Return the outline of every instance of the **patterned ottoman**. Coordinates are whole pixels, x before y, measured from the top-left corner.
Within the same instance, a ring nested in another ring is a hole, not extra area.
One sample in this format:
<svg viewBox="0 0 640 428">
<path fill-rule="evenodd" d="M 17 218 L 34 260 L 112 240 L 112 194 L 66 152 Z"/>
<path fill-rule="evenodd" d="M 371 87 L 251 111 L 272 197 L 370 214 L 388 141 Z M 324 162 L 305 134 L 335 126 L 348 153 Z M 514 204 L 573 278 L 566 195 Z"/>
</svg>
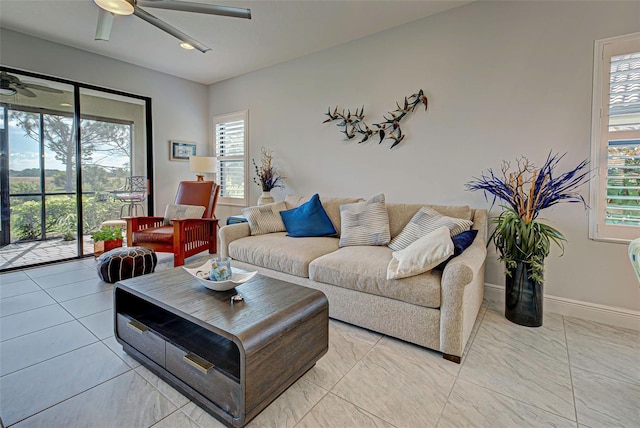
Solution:
<svg viewBox="0 0 640 428">
<path fill-rule="evenodd" d="M 157 263 L 157 256 L 152 249 L 141 247 L 124 247 L 114 249 L 104 253 L 97 259 L 98 264 L 97 267 L 98 276 L 105 282 L 114 283 L 121 280 L 139 276 L 153 272 Z"/>
</svg>

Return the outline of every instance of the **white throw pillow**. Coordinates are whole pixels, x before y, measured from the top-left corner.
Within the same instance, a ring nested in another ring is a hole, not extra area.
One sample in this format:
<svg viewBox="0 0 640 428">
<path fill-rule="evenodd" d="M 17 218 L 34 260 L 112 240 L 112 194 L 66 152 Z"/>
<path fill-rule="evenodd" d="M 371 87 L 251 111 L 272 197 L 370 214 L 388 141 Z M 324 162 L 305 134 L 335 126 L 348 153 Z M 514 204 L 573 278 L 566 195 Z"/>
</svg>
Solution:
<svg viewBox="0 0 640 428">
<path fill-rule="evenodd" d="M 393 250 L 398 251 L 407 247 L 418 239 L 430 233 L 443 226 L 447 226 L 450 231 L 451 237 L 471 228 L 473 222 L 469 220 L 459 218 L 444 216 L 432 208 L 428 207 L 422 207 L 413 217 L 400 233 L 391 242 L 388 246 Z"/>
<path fill-rule="evenodd" d="M 434 268 L 454 254 L 454 245 L 450 235 L 449 227 L 443 226 L 436 230 L 420 238 L 402 250 L 392 252 L 393 257 L 388 266 L 387 273 L 387 279 L 398 279 L 421 274 Z"/>
<path fill-rule="evenodd" d="M 165 210 L 164 217 L 164 225 L 173 225 L 172 219 L 193 218 L 201 218 L 205 211 L 205 207 L 201 206 L 186 205 L 174 204 L 168 204 Z"/>
<path fill-rule="evenodd" d="M 242 209 L 242 214 L 246 217 L 250 227 L 251 235 L 258 235 L 277 232 L 282 232 L 287 231 L 280 215 L 280 211 L 288 210 L 284 201 L 275 203 L 258 206 L 249 207 Z"/>
<path fill-rule="evenodd" d="M 386 207 L 384 194 L 379 194 L 364 202 L 340 205 L 341 231 L 339 247 L 366 245 L 373 245 L 377 246 L 389 244 L 390 239 L 390 234 L 388 213 Z"/>
</svg>

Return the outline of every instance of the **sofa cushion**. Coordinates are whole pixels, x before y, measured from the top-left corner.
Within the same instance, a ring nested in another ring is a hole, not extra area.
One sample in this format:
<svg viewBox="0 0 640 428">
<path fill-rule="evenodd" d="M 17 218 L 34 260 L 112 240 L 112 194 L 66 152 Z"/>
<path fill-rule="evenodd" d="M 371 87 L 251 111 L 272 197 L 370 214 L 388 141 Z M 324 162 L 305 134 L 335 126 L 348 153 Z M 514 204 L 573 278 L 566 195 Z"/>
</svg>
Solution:
<svg viewBox="0 0 640 428">
<path fill-rule="evenodd" d="M 302 277 L 309 277 L 309 263 L 315 259 L 338 249 L 338 238 L 332 237 L 305 237 L 297 238 L 287 237 L 285 232 L 280 232 L 242 238 L 234 241 L 229 244 L 228 254 L 232 259 Z"/>
<path fill-rule="evenodd" d="M 401 232 L 419 210 L 426 206 L 434 209 L 442 215 L 469 220 L 473 220 L 473 210 L 468 206 L 447 206 L 435 205 L 413 204 L 408 204 L 392 203 L 386 202 L 389 217 L 390 231 L 392 239 L 399 235 Z"/>
<path fill-rule="evenodd" d="M 384 194 L 379 194 L 364 202 L 359 202 L 340 206 L 341 223 L 340 247 L 350 246 L 375 245 L 386 245 L 390 242 L 389 221 Z"/>
<path fill-rule="evenodd" d="M 449 258 L 438 265 L 435 269 L 443 270 L 447 263 L 453 258 L 458 256 L 464 252 L 473 242 L 478 234 L 478 230 L 474 229 L 465 231 L 451 238 L 454 246 L 454 253 Z"/>
<path fill-rule="evenodd" d="M 173 219 L 202 218 L 205 211 L 205 207 L 201 206 L 194 205 L 170 204 L 165 208 L 164 218 L 164 225 L 173 225 Z"/>
<path fill-rule="evenodd" d="M 289 210 L 281 211 L 280 214 L 289 236 L 294 237 L 312 237 L 334 235 L 337 233 L 321 203 L 318 194 L 314 194 L 309 201 L 295 208 Z"/>
<path fill-rule="evenodd" d="M 340 248 L 336 251 L 313 260 L 309 266 L 309 278 L 314 281 L 390 298 L 424 307 L 440 308 L 441 290 L 440 286 L 442 272 L 434 270 L 407 278 L 386 280 L 387 267 L 392 257 L 392 250 L 385 246 L 352 246 Z"/>
<path fill-rule="evenodd" d="M 338 234 L 339 236 L 341 232 L 341 227 L 340 206 L 346 204 L 358 202 L 364 200 L 361 198 L 349 198 L 327 197 L 320 196 L 320 200 L 324 209 Z M 284 198 L 288 209 L 300 206 L 301 204 L 310 200 L 310 196 L 288 195 Z"/>
<path fill-rule="evenodd" d="M 387 279 L 394 279 L 410 277 L 427 271 L 432 269 L 442 262 L 448 259 L 454 252 L 454 246 L 448 227 L 444 226 L 420 238 L 402 250 L 392 252 L 392 258 L 387 269 Z"/>
<path fill-rule="evenodd" d="M 242 209 L 242 214 L 246 217 L 250 227 L 251 235 L 259 235 L 277 232 L 282 232 L 286 230 L 279 212 L 287 209 L 285 202 L 278 202 L 259 206 L 253 206 Z"/>
<path fill-rule="evenodd" d="M 422 207 L 414 216 L 399 235 L 394 238 L 389 245 L 390 248 L 396 251 L 402 250 L 418 239 L 430 233 L 443 226 L 449 227 L 451 236 L 454 236 L 470 228 L 473 223 L 472 221 L 443 215 L 434 209 L 429 207 Z"/>
</svg>

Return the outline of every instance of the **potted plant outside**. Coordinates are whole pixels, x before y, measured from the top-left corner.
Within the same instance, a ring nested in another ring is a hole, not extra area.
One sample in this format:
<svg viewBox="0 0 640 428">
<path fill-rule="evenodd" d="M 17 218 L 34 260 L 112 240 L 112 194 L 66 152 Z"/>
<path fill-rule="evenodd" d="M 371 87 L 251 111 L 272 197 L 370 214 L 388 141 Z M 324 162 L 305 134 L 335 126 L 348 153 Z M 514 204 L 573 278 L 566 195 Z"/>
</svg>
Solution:
<svg viewBox="0 0 640 428">
<path fill-rule="evenodd" d="M 94 254 L 99 255 L 103 253 L 122 246 L 123 242 L 122 235 L 122 230 L 121 226 L 104 226 L 97 231 L 91 234 L 91 237 L 94 241 Z"/>
<path fill-rule="evenodd" d="M 581 203 L 588 208 L 584 199 L 577 191 L 580 186 L 589 180 L 588 160 L 584 160 L 573 169 L 557 176 L 553 173 L 563 156 L 550 153 L 544 165 L 538 169 L 527 159 L 523 157 L 517 160 L 516 167 L 513 171 L 509 162 L 503 162 L 500 176 L 494 174 L 491 169 L 466 185 L 469 190 L 482 190 L 486 197 L 493 195 L 492 207 L 497 198 L 501 200 L 503 210 L 498 217 L 492 218 L 491 222 L 495 227 L 489 239 L 495 246 L 499 254 L 499 260 L 505 263 L 505 317 L 516 324 L 533 327 L 541 326 L 543 319 L 543 300 L 544 262 L 550 251 L 552 241 L 564 252 L 565 237 L 560 231 L 538 220 L 539 213 L 544 209 L 562 202 Z"/>
<path fill-rule="evenodd" d="M 260 168 L 252 158 L 252 160 L 256 173 L 256 177 L 253 178 L 254 182 L 260 186 L 262 190 L 262 194 L 259 198 L 257 203 L 259 206 L 274 202 L 274 200 L 270 193 L 272 189 L 284 187 L 282 181 L 284 177 L 280 176 L 276 168 L 272 165 L 273 155 L 273 151 L 269 150 L 262 146 L 261 151 L 261 163 Z"/>
</svg>

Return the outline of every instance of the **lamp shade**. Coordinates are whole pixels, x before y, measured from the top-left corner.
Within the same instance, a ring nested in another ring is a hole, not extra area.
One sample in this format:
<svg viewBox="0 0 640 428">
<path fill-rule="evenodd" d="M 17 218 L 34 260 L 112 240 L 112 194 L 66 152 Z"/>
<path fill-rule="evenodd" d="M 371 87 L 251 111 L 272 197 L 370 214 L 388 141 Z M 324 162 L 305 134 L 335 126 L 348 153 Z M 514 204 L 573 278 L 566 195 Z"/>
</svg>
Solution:
<svg viewBox="0 0 640 428">
<path fill-rule="evenodd" d="M 203 173 L 212 173 L 216 172 L 216 157 L 196 156 L 190 156 L 189 159 L 189 167 L 190 171 L 197 173 L 198 181 L 203 181 Z"/>
</svg>

